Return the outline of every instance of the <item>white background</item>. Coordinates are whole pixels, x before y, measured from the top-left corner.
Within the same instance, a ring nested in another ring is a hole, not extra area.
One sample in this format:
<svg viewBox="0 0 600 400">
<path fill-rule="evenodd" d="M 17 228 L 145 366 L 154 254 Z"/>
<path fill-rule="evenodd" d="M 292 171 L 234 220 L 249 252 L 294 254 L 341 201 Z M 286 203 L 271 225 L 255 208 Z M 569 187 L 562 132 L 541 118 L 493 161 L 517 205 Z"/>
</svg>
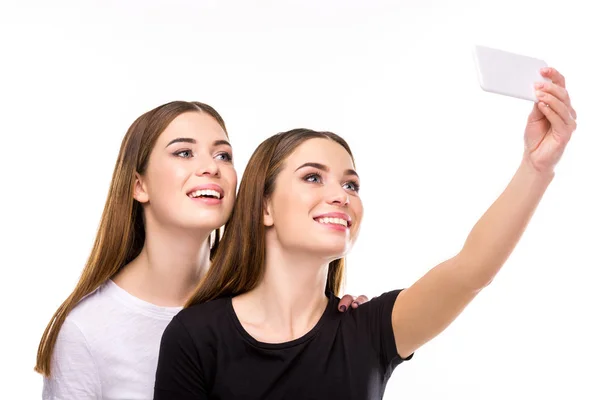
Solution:
<svg viewBox="0 0 600 400">
<path fill-rule="evenodd" d="M 141 1 L 3 2 L 0 8 L 1 225 L 0 282 L 3 309 L 0 348 L 1 399 L 39 399 L 42 379 L 33 370 L 38 341 L 52 313 L 72 289 L 91 248 L 122 137 L 134 118 L 157 105 L 176 99 L 204 101 L 216 107 L 227 122 L 240 175 L 249 156 L 261 140 L 277 132 L 297 127 L 336 131 L 347 139 L 355 152 L 366 212 L 361 236 L 351 255 L 346 292 L 374 296 L 386 290 L 408 286 L 433 266 L 458 252 L 474 223 L 502 191 L 520 162 L 524 123 L 531 107 L 529 102 L 485 93 L 478 87 L 470 47 L 477 43 L 545 59 L 565 75 L 580 124 L 557 170 L 557 174 L 521 242 L 497 278 L 443 334 L 418 351 L 413 360 L 398 367 L 388 386 L 385 399 L 537 399 L 546 398 L 599 399 L 600 345 L 598 277 L 600 225 L 598 110 L 599 14 L 575 1 L 423 1 L 252 1 Z"/>
</svg>

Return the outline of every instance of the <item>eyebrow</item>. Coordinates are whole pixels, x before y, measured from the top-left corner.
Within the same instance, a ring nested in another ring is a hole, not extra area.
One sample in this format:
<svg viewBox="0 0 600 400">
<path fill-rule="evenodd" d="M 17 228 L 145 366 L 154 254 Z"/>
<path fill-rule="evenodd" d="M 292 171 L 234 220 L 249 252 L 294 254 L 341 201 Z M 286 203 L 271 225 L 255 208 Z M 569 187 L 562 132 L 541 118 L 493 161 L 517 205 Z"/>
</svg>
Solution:
<svg viewBox="0 0 600 400">
<path fill-rule="evenodd" d="M 195 139 L 191 138 L 184 137 L 180 137 L 172 140 L 164 147 L 168 147 L 171 145 L 175 143 L 187 143 L 196 144 L 197 142 Z M 213 142 L 213 147 L 224 145 L 231 147 L 231 145 L 228 141 L 224 140 L 217 140 Z"/>
<path fill-rule="evenodd" d="M 303 168 L 308 167 L 316 168 L 325 172 L 329 172 L 331 170 L 325 165 L 320 163 L 312 162 L 307 162 L 298 167 L 296 170 L 297 171 Z M 351 169 L 348 169 L 344 171 L 344 175 L 350 175 L 355 176 L 358 178 L 359 176 L 355 170 Z"/>
</svg>

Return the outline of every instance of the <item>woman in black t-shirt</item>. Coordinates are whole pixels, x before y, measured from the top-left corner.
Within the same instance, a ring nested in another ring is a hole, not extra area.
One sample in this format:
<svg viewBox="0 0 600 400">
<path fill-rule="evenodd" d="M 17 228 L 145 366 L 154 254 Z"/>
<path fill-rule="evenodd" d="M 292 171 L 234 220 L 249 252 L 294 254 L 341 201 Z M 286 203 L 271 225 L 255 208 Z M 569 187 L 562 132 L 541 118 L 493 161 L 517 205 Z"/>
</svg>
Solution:
<svg viewBox="0 0 600 400">
<path fill-rule="evenodd" d="M 388 379 L 400 363 L 411 358 L 414 351 L 444 330 L 495 276 L 514 248 L 554 175 L 553 170 L 575 129 L 575 113 L 564 85 L 564 79 L 555 69 L 545 69 L 541 74 L 552 82 L 543 82 L 525 131 L 525 150 L 522 161 L 508 187 L 475 226 L 458 254 L 433 268 L 408 289 L 390 291 L 347 313 L 333 313 L 339 301 L 337 297 L 344 271 L 343 257 L 356 241 L 363 213 L 359 192 L 359 181 L 350 149 L 344 140 L 332 133 L 299 129 L 275 135 L 262 143 L 252 156 L 244 173 L 233 214 L 226 228 L 222 244 L 206 277 L 188 304 L 167 327 L 162 340 L 155 387 L 155 399 L 381 399 Z"/>
</svg>

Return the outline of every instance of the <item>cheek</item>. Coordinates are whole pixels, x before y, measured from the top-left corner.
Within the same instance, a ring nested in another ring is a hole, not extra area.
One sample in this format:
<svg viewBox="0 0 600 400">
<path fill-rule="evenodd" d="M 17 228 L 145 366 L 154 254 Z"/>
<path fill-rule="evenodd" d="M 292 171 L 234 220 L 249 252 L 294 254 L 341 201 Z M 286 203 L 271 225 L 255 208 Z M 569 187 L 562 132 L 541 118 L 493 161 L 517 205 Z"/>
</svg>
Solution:
<svg viewBox="0 0 600 400">
<path fill-rule="evenodd" d="M 237 173 L 235 169 L 231 166 L 229 166 L 229 167 L 221 169 L 221 174 L 223 178 L 225 178 L 226 183 L 227 181 L 228 186 L 227 190 L 230 190 L 235 193 L 237 186 Z"/>
<path fill-rule="evenodd" d="M 166 164 L 154 170 L 151 178 L 148 183 L 151 194 L 161 197 L 172 195 L 172 192 L 182 189 L 189 175 L 189 171 L 181 166 L 169 164 Z"/>
<path fill-rule="evenodd" d="M 228 209 L 232 209 L 234 205 L 236 196 L 237 182 L 237 174 L 235 170 L 232 166 L 228 166 L 224 168 L 222 167 L 220 171 L 221 175 L 221 178 L 218 182 L 221 186 L 225 192 L 226 196 L 225 200 L 225 204 Z"/>
<path fill-rule="evenodd" d="M 297 227 L 299 221 L 304 214 L 305 204 L 305 199 L 303 198 L 303 194 L 298 193 L 293 190 L 280 190 L 275 197 L 274 195 L 272 205 L 274 221 L 280 227 Z"/>
<path fill-rule="evenodd" d="M 296 214 L 297 218 L 303 218 L 308 221 L 308 217 L 314 215 L 320 211 L 320 207 L 323 203 L 323 196 L 318 189 L 315 190 L 312 188 L 299 193 L 295 197 L 294 203 L 294 208 L 291 209 L 291 212 Z"/>
<path fill-rule="evenodd" d="M 355 217 L 355 222 L 356 228 L 359 228 L 360 222 L 362 221 L 363 213 L 363 206 L 362 202 L 360 198 L 355 198 L 357 199 L 352 199 L 350 203 L 350 206 Z"/>
</svg>

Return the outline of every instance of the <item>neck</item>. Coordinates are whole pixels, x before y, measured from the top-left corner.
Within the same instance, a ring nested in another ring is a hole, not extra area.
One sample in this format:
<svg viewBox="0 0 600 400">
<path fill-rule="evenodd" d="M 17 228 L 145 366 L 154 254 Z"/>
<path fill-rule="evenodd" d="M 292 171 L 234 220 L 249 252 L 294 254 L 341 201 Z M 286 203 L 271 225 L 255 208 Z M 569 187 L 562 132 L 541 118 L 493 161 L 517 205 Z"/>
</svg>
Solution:
<svg viewBox="0 0 600 400">
<path fill-rule="evenodd" d="M 210 232 L 192 231 L 177 231 L 156 227 L 147 224 L 146 229 L 145 243 L 139 256 L 123 268 L 113 279 L 117 284 L 138 298 L 160 306 L 168 307 L 175 306 L 183 306 L 195 288 L 210 266 L 209 256 L 210 252 L 208 241 Z"/>
<path fill-rule="evenodd" d="M 249 324 L 263 326 L 271 337 L 271 332 L 280 339 L 293 339 L 301 336 L 313 328 L 322 315 L 328 303 L 325 293 L 328 267 L 328 263 L 316 258 L 307 256 L 305 251 L 301 254 L 284 251 L 278 244 L 269 244 L 266 258 L 265 273 L 259 285 L 251 291 L 238 297 L 248 307 L 241 305 L 242 316 Z"/>
</svg>

